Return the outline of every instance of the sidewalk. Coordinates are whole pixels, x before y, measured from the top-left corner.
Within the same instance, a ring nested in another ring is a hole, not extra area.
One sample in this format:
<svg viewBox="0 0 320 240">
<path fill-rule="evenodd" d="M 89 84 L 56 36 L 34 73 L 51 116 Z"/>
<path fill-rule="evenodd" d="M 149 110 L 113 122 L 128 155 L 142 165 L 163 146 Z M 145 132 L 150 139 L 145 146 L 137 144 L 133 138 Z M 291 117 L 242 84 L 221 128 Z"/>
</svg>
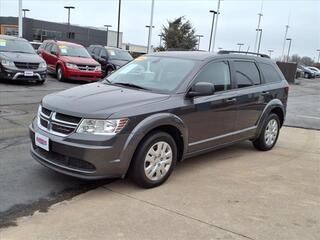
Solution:
<svg viewBox="0 0 320 240">
<path fill-rule="evenodd" d="M 272 151 L 266 152 L 256 151 L 249 142 L 238 144 L 234 146 L 195 158 L 189 159 L 178 165 L 167 183 L 160 187 L 148 190 L 140 189 L 127 180 L 119 180 L 113 183 L 78 196 L 69 201 L 62 202 L 51 207 L 47 213 L 36 213 L 32 216 L 22 218 L 17 221 L 17 226 L 4 229 L 0 229 L 0 240 L 36 240 L 54 240 L 75 239 L 79 240 L 112 239 L 244 239 L 263 239 L 318 240 L 320 235 L 320 131 L 316 131 L 293 128 L 283 128 L 277 145 Z"/>
</svg>

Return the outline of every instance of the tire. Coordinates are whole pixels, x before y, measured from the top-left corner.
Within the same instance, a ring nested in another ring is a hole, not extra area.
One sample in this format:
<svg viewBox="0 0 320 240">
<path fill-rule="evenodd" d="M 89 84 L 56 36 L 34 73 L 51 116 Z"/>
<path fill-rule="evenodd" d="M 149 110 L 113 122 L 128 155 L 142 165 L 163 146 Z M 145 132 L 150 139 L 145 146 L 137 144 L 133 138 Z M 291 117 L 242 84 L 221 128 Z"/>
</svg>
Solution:
<svg viewBox="0 0 320 240">
<path fill-rule="evenodd" d="M 175 142 L 173 138 L 168 134 L 164 132 L 158 131 L 147 135 L 143 141 L 139 145 L 133 158 L 131 168 L 129 173 L 134 182 L 138 185 L 144 188 L 151 188 L 159 186 L 167 180 L 171 174 L 174 168 L 177 161 L 177 147 Z M 163 151 L 158 151 L 159 147 L 163 147 Z M 165 153 L 167 156 L 166 158 Z"/>
<path fill-rule="evenodd" d="M 39 86 L 40 85 L 44 84 L 45 80 L 40 80 L 36 82 Z"/>
<path fill-rule="evenodd" d="M 113 70 L 113 68 L 109 67 L 106 69 L 105 76 L 103 77 L 107 77 Z"/>
<path fill-rule="evenodd" d="M 279 135 L 280 127 L 280 121 L 278 115 L 271 113 L 266 120 L 262 128 L 262 130 L 258 138 L 255 140 L 253 142 L 254 147 L 259 150 L 263 151 L 267 151 L 272 149 L 276 143 Z M 277 128 L 274 132 L 273 128 Z"/>
<path fill-rule="evenodd" d="M 63 82 L 65 79 L 63 70 L 61 66 L 58 66 L 56 72 L 56 74 L 57 80 Z"/>
</svg>

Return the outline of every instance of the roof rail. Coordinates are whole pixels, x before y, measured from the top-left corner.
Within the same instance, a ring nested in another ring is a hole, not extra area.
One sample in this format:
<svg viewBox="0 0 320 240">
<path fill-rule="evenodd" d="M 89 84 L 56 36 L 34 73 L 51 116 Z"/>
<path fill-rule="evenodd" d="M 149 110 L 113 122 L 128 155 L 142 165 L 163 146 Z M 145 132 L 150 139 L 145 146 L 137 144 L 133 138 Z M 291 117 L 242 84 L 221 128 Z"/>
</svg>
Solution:
<svg viewBox="0 0 320 240">
<path fill-rule="evenodd" d="M 217 53 L 220 54 L 229 54 L 234 53 L 238 54 L 253 55 L 259 56 L 265 58 L 270 58 L 269 55 L 265 54 L 252 52 L 242 51 L 237 51 L 225 50 L 221 50 Z"/>
</svg>

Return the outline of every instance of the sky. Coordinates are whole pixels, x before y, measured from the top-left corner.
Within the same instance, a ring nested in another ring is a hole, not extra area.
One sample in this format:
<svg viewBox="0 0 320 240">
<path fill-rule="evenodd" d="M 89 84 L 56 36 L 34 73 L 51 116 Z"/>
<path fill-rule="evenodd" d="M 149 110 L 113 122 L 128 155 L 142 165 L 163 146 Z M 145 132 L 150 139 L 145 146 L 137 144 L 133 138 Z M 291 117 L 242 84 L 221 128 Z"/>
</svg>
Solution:
<svg viewBox="0 0 320 240">
<path fill-rule="evenodd" d="M 272 54 L 276 57 L 281 55 L 285 31 L 285 25 L 290 25 L 287 38 L 292 38 L 291 54 L 296 53 L 302 56 L 308 56 L 317 61 L 318 54 L 316 50 L 320 48 L 320 0 L 222 0 L 216 38 L 216 48 L 220 47 L 224 49 L 238 50 L 237 43 L 244 43 L 243 50 L 253 50 L 258 22 L 258 14 L 262 8 L 262 14 L 261 27 L 263 31 L 261 45 L 261 52 L 268 53 L 268 49 L 275 50 Z M 67 22 L 67 12 L 62 6 L 71 5 L 77 8 L 71 12 L 71 23 L 80 25 L 100 27 L 106 24 L 112 24 L 112 30 L 117 30 L 118 0 L 23 0 L 23 7 L 32 10 L 27 13 L 27 17 L 56 22 Z M 196 30 L 196 34 L 204 35 L 200 42 L 200 49 L 204 50 L 208 49 L 212 19 L 212 15 L 209 10 L 217 10 L 218 0 L 155 0 L 154 17 L 154 26 L 152 44 L 158 47 L 160 39 L 158 35 L 167 21 L 183 16 L 190 21 Z M 148 29 L 144 26 L 150 24 L 150 18 L 151 0 L 122 0 L 120 32 L 123 31 L 123 42 L 136 44 L 147 45 L 148 35 Z M 0 0 L 0 16 L 18 16 L 18 0 Z M 285 53 L 289 43 L 287 41 Z"/>
</svg>

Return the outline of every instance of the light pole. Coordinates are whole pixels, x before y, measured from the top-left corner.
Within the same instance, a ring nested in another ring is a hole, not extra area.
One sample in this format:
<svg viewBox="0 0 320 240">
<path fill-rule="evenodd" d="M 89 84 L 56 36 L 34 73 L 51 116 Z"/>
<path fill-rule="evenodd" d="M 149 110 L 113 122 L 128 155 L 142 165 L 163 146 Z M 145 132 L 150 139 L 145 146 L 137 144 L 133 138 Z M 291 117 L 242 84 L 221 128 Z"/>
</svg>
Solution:
<svg viewBox="0 0 320 240">
<path fill-rule="evenodd" d="M 26 15 L 27 14 L 25 13 L 30 11 L 30 9 L 22 9 L 24 17 L 25 19 Z"/>
<path fill-rule="evenodd" d="M 154 28 L 153 23 L 154 7 L 154 0 L 152 0 L 151 7 L 150 23 L 150 24 L 148 25 L 153 27 L 149 27 L 148 38 L 148 45 L 147 52 L 149 53 L 151 52 L 151 48 L 152 32 L 152 28 Z"/>
<path fill-rule="evenodd" d="M 201 37 L 204 37 L 204 35 L 196 35 L 194 36 L 198 37 L 198 50 L 200 50 L 200 41 Z"/>
<path fill-rule="evenodd" d="M 107 30 L 106 37 L 106 46 L 108 46 L 108 39 L 109 27 L 112 27 L 112 25 L 104 25 L 104 28 L 105 26 Z"/>
<path fill-rule="evenodd" d="M 156 26 L 152 26 L 152 28 L 149 26 L 151 25 L 146 25 L 145 27 L 149 29 L 148 32 L 148 40 L 147 53 L 150 53 L 151 51 L 151 44 L 150 33 L 150 29 L 156 28 L 154 27 Z"/>
<path fill-rule="evenodd" d="M 261 29 L 256 29 L 257 32 L 260 32 L 259 38 L 258 45 L 257 53 L 260 53 L 261 42 L 262 36 L 262 31 L 264 31 L 260 28 Z"/>
<path fill-rule="evenodd" d="M 121 0 L 119 0 L 118 11 L 118 19 L 117 34 L 117 48 L 119 48 L 119 42 L 120 28 L 120 21 L 121 7 Z"/>
<path fill-rule="evenodd" d="M 285 34 L 283 44 L 282 50 L 282 54 L 281 57 L 284 62 L 285 60 L 285 56 L 284 54 L 285 50 L 285 46 L 288 32 L 288 30 L 290 26 L 288 25 L 286 25 L 285 28 Z"/>
<path fill-rule="evenodd" d="M 212 39 L 212 47 L 211 51 L 213 52 L 214 51 L 215 43 L 216 36 L 217 32 L 217 26 L 220 13 L 220 4 L 221 0 L 218 0 L 216 19 L 214 25 L 214 33 Z"/>
<path fill-rule="evenodd" d="M 239 45 L 238 52 L 240 52 L 241 48 L 244 44 L 245 43 L 237 43 L 238 47 Z"/>
<path fill-rule="evenodd" d="M 68 10 L 68 38 L 70 38 L 70 11 L 71 9 L 75 9 L 75 7 L 73 6 L 64 6 L 64 8 Z"/>
<path fill-rule="evenodd" d="M 19 37 L 23 37 L 23 28 L 22 23 L 23 25 L 22 14 L 22 0 L 19 0 L 18 7 L 19 11 L 17 12 L 19 12 L 18 27 L 18 35 Z"/>
<path fill-rule="evenodd" d="M 289 41 L 289 44 L 287 56 L 287 61 L 288 63 L 289 59 L 290 54 L 289 56 L 291 48 L 292 38 L 286 38 L 286 41 Z"/>
<path fill-rule="evenodd" d="M 318 57 L 318 61 L 316 62 L 320 63 L 320 49 L 315 50 L 319 52 Z"/>
<path fill-rule="evenodd" d="M 208 51 L 210 52 L 211 48 L 212 38 L 213 33 L 214 23 L 215 16 L 217 13 L 217 11 L 211 10 L 208 12 L 213 13 L 212 22 L 211 31 L 210 36 L 209 47 Z"/>
<path fill-rule="evenodd" d="M 271 49 L 267 51 L 269 52 L 269 56 L 271 59 L 272 52 L 273 52 L 275 51 Z"/>
<path fill-rule="evenodd" d="M 261 5 L 260 12 L 258 14 L 258 21 L 257 28 L 255 29 L 260 29 L 261 19 L 263 15 L 262 13 L 263 7 L 263 0 L 261 0 Z M 257 52 L 257 46 L 259 34 L 259 31 L 256 30 L 256 36 L 254 46 L 254 52 Z"/>
</svg>

